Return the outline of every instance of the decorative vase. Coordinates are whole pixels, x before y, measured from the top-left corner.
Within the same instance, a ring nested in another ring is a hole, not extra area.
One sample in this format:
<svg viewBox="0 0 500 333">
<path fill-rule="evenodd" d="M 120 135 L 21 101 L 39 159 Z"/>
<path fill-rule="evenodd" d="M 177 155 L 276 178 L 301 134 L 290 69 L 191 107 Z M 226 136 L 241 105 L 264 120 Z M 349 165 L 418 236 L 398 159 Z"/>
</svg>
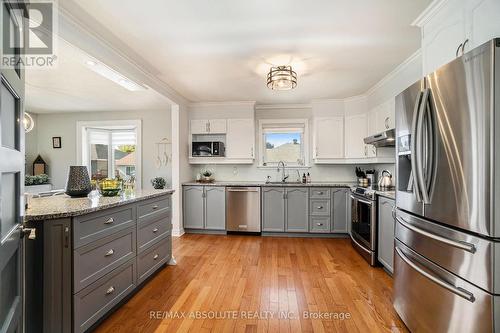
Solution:
<svg viewBox="0 0 500 333">
<path fill-rule="evenodd" d="M 68 175 L 65 192 L 68 195 L 72 197 L 85 197 L 91 192 L 92 188 L 88 171 L 86 166 L 70 166 L 69 169 Z"/>
</svg>

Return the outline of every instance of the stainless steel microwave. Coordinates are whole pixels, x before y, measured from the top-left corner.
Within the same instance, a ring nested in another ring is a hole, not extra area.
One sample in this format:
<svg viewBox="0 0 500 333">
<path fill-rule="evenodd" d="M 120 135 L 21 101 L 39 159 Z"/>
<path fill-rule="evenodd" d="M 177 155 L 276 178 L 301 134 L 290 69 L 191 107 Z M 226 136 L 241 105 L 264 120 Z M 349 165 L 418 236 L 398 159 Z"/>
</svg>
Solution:
<svg viewBox="0 0 500 333">
<path fill-rule="evenodd" d="M 225 147 L 223 142 L 215 141 L 208 141 L 204 142 L 192 142 L 192 157 L 225 157 Z"/>
</svg>

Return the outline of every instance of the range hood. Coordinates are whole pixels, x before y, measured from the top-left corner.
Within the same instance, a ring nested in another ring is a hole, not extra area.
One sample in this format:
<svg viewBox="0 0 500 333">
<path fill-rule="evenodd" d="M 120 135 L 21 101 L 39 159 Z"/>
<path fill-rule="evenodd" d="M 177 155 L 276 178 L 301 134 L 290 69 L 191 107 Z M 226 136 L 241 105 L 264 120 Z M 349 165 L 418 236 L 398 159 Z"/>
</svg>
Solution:
<svg viewBox="0 0 500 333">
<path fill-rule="evenodd" d="M 391 129 L 386 131 L 364 138 L 364 143 L 373 145 L 376 147 L 394 147 L 395 145 L 395 129 Z"/>
</svg>

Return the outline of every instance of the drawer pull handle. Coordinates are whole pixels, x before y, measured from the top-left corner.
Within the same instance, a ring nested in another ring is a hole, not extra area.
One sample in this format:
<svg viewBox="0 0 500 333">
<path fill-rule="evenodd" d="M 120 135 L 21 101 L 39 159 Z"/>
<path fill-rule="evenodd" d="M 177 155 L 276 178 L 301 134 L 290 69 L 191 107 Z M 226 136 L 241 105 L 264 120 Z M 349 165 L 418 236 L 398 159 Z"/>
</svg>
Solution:
<svg viewBox="0 0 500 333">
<path fill-rule="evenodd" d="M 104 224 L 110 224 L 114 223 L 114 218 L 110 217 L 112 218 L 109 218 L 106 222 L 105 220 Z"/>
<path fill-rule="evenodd" d="M 105 258 L 106 257 L 110 256 L 114 254 L 114 250 L 112 249 L 111 249 L 105 254 Z"/>
<path fill-rule="evenodd" d="M 318 227 L 319 226 L 323 226 L 323 223 L 316 223 Z"/>
<path fill-rule="evenodd" d="M 323 206 L 317 206 L 317 209 L 323 209 Z"/>
<path fill-rule="evenodd" d="M 106 290 L 106 294 L 108 295 L 114 293 L 115 289 L 112 285 L 111 287 L 110 287 Z"/>
<path fill-rule="evenodd" d="M 151 207 L 153 208 L 151 209 L 155 210 L 159 208 L 159 206 L 157 205 L 155 205 Z"/>
<path fill-rule="evenodd" d="M 154 233 L 158 232 L 159 229 L 157 228 L 155 228 L 151 231 Z"/>
<path fill-rule="evenodd" d="M 325 193 L 322 191 L 318 191 L 319 196 L 320 195 L 323 195 Z"/>
<path fill-rule="evenodd" d="M 157 260 L 159 256 L 158 254 L 155 254 L 153 257 L 154 260 Z"/>
</svg>

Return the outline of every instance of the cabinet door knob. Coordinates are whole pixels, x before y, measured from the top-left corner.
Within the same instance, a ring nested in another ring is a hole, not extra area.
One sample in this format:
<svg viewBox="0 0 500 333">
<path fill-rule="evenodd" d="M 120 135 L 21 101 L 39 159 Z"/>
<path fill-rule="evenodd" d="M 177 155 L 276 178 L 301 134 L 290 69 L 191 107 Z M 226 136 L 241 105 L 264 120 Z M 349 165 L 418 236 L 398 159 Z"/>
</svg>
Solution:
<svg viewBox="0 0 500 333">
<path fill-rule="evenodd" d="M 155 254 L 153 257 L 154 260 L 157 260 L 159 256 L 158 254 Z"/>
<path fill-rule="evenodd" d="M 158 232 L 159 229 L 157 228 L 155 228 L 151 231 L 154 233 Z"/>
<path fill-rule="evenodd" d="M 105 258 L 106 257 L 110 256 L 114 254 L 114 250 L 112 249 L 111 249 L 105 254 Z"/>
<path fill-rule="evenodd" d="M 107 296 L 108 295 L 114 293 L 115 289 L 114 286 L 110 286 L 106 291 Z"/>
<path fill-rule="evenodd" d="M 110 218 L 103 223 L 105 224 L 110 224 L 114 223 L 114 218 L 112 217 Z"/>
</svg>

